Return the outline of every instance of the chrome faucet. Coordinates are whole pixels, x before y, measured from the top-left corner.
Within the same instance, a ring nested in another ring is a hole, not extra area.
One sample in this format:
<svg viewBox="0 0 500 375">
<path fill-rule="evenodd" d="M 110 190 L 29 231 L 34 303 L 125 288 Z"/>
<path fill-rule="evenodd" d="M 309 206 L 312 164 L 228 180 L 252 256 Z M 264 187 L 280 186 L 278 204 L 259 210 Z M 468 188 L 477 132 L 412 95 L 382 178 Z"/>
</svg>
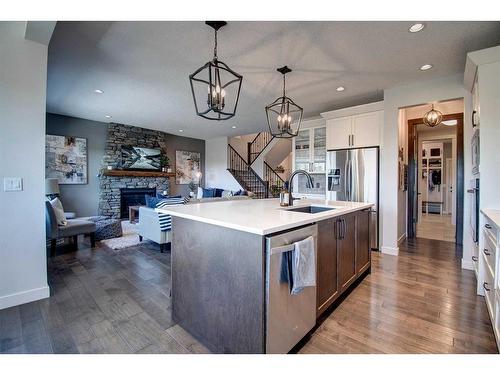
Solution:
<svg viewBox="0 0 500 375">
<path fill-rule="evenodd" d="M 293 206 L 294 199 L 295 200 L 301 199 L 299 198 L 293 198 L 292 194 L 293 184 L 292 186 L 292 181 L 295 176 L 299 174 L 304 174 L 307 178 L 307 188 L 312 188 L 314 184 L 312 178 L 310 174 L 304 170 L 295 170 L 291 175 L 288 181 L 289 193 L 289 206 Z"/>
</svg>

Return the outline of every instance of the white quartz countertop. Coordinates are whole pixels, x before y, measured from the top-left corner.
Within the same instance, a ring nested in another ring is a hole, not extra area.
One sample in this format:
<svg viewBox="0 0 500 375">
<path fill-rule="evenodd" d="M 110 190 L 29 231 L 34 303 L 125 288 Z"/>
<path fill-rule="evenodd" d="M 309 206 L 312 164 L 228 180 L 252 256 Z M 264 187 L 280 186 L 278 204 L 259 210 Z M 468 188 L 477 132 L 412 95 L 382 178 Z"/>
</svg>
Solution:
<svg viewBox="0 0 500 375">
<path fill-rule="evenodd" d="M 261 235 L 265 235 L 293 228 L 360 210 L 372 207 L 372 203 L 365 203 L 308 199 L 302 199 L 293 206 L 288 208 L 280 207 L 278 199 L 249 199 L 243 200 L 212 202 L 193 204 L 157 209 L 157 211 L 176 217 L 184 218 Z M 309 205 L 334 207 L 335 209 L 314 214 L 290 211 L 287 209 Z"/>
<path fill-rule="evenodd" d="M 495 224 L 497 228 L 500 228 L 500 210 L 496 209 L 482 209 L 481 212 L 490 220 Z"/>
</svg>

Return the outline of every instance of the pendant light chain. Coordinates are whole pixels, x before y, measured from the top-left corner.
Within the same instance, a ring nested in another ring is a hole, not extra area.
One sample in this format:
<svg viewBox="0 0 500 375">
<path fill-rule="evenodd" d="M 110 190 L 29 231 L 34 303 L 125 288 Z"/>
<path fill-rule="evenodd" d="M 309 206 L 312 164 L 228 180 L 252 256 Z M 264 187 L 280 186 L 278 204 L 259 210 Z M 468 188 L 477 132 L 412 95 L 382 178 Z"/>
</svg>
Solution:
<svg viewBox="0 0 500 375">
<path fill-rule="evenodd" d="M 214 60 L 217 60 L 217 29 L 215 29 L 214 46 Z"/>
</svg>

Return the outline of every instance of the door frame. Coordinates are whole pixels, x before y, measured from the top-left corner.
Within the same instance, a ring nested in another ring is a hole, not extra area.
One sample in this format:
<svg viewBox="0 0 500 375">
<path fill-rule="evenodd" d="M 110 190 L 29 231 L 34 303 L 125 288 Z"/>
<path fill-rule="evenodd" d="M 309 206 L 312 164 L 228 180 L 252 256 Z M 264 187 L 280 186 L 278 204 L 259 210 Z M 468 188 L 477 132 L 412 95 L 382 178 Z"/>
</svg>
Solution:
<svg viewBox="0 0 500 375">
<path fill-rule="evenodd" d="M 453 120 L 457 120 L 456 131 L 456 220 L 455 243 L 462 246 L 463 238 L 464 177 L 464 148 L 463 119 L 463 113 L 454 113 L 452 114 L 443 115 L 442 121 Z M 408 167 L 408 183 L 407 206 L 407 238 L 416 238 L 416 222 L 414 222 L 415 212 L 415 206 L 418 210 L 417 197 L 417 176 L 418 170 L 417 161 L 415 158 L 416 125 L 423 123 L 421 118 L 407 120 L 407 127 L 408 141 L 407 145 Z"/>
</svg>

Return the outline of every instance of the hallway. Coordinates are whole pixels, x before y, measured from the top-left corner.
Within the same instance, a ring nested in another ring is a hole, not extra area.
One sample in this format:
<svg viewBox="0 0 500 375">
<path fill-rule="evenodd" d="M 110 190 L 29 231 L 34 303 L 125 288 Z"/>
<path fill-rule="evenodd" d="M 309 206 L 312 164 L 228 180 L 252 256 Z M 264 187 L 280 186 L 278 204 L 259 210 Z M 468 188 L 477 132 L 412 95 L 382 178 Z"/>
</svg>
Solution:
<svg viewBox="0 0 500 375">
<path fill-rule="evenodd" d="M 416 236 L 419 238 L 423 238 L 444 241 L 451 242 L 455 243 L 455 237 L 456 227 L 452 222 L 451 215 L 443 214 L 444 215 L 432 214 L 427 214 L 423 213 L 421 218 L 417 225 L 417 229 Z"/>
</svg>

